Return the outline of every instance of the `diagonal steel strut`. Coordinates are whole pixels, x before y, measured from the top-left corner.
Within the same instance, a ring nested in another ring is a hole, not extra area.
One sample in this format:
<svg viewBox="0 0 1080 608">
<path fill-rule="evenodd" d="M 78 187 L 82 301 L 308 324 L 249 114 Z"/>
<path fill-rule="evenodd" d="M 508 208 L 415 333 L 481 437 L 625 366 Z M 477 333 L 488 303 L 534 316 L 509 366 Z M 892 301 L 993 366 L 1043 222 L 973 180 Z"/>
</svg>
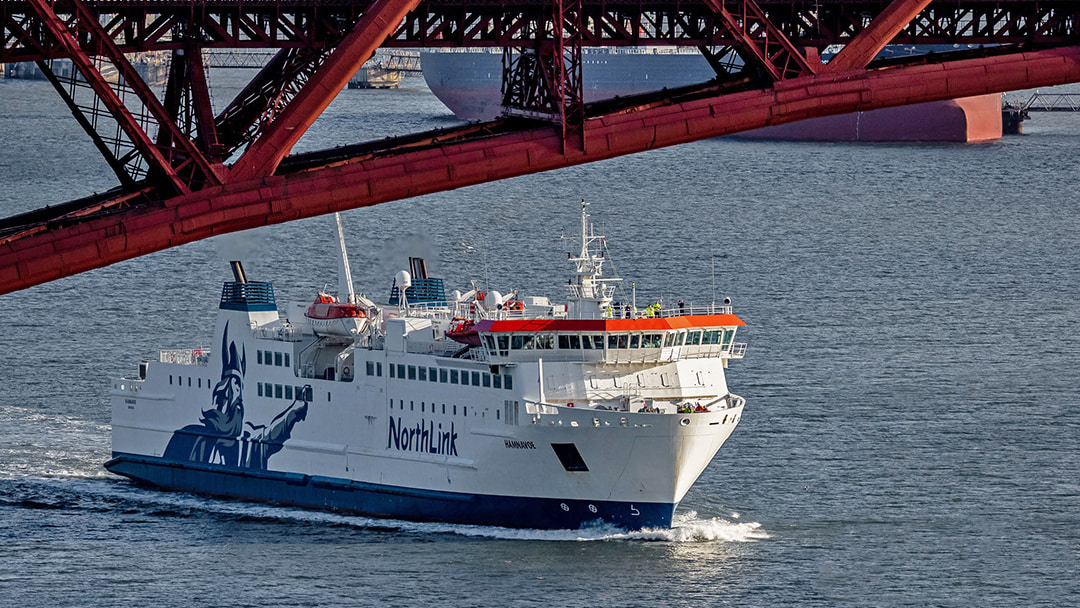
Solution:
<svg viewBox="0 0 1080 608">
<path fill-rule="evenodd" d="M 71 32 L 53 9 L 50 2 L 46 0 L 28 0 L 32 8 L 36 11 L 44 26 L 70 57 L 73 64 L 83 75 L 89 85 L 107 108 L 120 127 L 147 161 L 164 175 L 179 193 L 191 192 L 189 188 L 162 154 L 97 68 Z M 127 63 L 123 55 L 118 53 L 120 62 Z M 92 15 L 90 20 L 96 22 Z"/>
<path fill-rule="evenodd" d="M 735 40 L 743 52 L 753 59 L 757 67 L 764 71 L 773 82 L 794 76 L 812 75 L 818 70 L 771 21 L 761 8 L 752 0 L 739 0 L 741 11 L 738 15 L 734 15 L 725 8 L 723 0 L 705 0 L 706 5 L 717 15 L 722 25 Z"/>
<path fill-rule="evenodd" d="M 869 25 L 852 39 L 828 64 L 825 71 L 833 72 L 863 68 L 909 23 L 929 4 L 932 0 L 894 0 Z"/>
<path fill-rule="evenodd" d="M 351 31 L 335 49 L 298 94 L 232 167 L 231 179 L 244 179 L 271 174 L 318 116 L 347 84 L 356 71 L 397 27 L 409 12 L 419 4 L 419 0 L 374 0 Z"/>
</svg>

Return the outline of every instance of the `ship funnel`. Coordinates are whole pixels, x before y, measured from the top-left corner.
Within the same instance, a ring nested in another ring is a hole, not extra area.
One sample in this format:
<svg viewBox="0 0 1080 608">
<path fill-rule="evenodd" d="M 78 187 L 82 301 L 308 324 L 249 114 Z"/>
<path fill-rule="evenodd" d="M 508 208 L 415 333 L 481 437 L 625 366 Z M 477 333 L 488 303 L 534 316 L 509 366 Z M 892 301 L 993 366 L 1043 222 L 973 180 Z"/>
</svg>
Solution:
<svg viewBox="0 0 1080 608">
<path fill-rule="evenodd" d="M 240 283 L 247 283 L 247 279 L 240 261 L 231 261 L 230 263 L 234 276 L 235 282 Z"/>
<path fill-rule="evenodd" d="M 419 279 L 425 279 L 429 278 L 426 266 L 426 262 L 423 258 L 415 257 L 409 257 L 409 261 L 412 277 Z"/>
</svg>

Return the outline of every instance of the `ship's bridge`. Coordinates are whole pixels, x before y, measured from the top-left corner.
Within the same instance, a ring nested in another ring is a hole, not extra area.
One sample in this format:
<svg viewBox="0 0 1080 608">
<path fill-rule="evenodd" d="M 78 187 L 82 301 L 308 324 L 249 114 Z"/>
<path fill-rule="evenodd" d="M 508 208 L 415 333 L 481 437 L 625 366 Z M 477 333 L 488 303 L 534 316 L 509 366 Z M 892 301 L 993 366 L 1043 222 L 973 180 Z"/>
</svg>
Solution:
<svg viewBox="0 0 1080 608">
<path fill-rule="evenodd" d="M 542 358 L 546 361 L 577 361 L 608 364 L 639 363 L 653 363 L 696 358 L 743 358 L 747 344 L 734 342 L 736 329 L 746 324 L 728 309 L 722 311 L 713 309 L 709 314 L 687 314 L 687 310 L 657 311 L 651 317 L 598 319 L 535 318 L 479 321 L 475 328 L 481 339 L 481 348 L 487 360 L 496 363 L 536 360 Z"/>
</svg>

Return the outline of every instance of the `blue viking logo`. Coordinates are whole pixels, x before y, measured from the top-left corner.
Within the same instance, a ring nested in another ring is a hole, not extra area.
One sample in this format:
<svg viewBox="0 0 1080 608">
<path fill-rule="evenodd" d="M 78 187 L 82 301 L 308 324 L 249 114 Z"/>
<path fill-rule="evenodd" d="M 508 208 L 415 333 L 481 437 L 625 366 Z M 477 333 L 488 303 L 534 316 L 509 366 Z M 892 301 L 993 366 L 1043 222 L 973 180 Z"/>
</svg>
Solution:
<svg viewBox="0 0 1080 608">
<path fill-rule="evenodd" d="M 213 389 L 212 398 L 213 407 L 202 412 L 199 424 L 192 424 L 175 431 L 164 452 L 164 458 L 180 461 L 195 462 L 267 471 L 269 458 L 281 450 L 285 441 L 289 439 L 296 423 L 305 419 L 308 409 L 308 402 L 305 398 L 310 392 L 308 385 L 288 407 L 265 425 L 255 425 L 244 420 L 243 386 L 246 373 L 246 349 L 237 350 L 236 343 L 228 341 L 228 323 L 223 331 L 221 379 Z"/>
</svg>

